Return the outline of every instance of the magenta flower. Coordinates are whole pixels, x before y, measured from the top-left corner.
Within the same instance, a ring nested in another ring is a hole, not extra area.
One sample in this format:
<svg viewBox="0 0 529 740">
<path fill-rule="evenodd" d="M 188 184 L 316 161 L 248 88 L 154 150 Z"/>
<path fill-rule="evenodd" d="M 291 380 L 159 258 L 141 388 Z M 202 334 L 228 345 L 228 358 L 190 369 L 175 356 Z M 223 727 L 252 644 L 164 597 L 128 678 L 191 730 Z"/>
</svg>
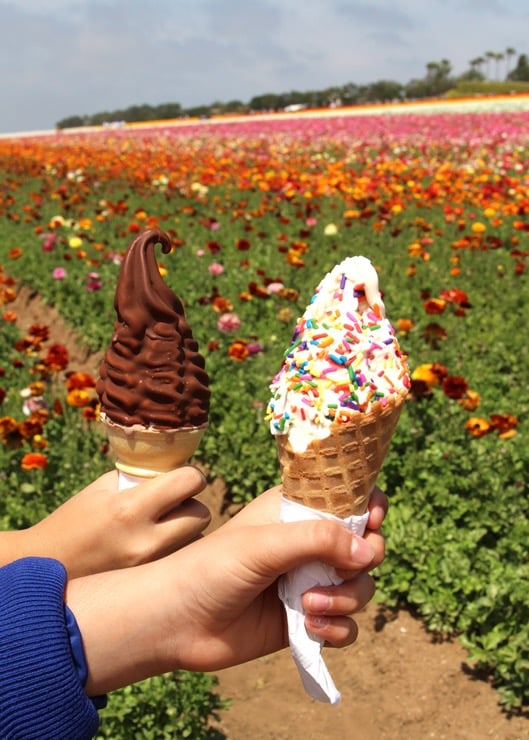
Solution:
<svg viewBox="0 0 529 740">
<path fill-rule="evenodd" d="M 254 355 L 259 353 L 263 351 L 263 346 L 258 342 L 251 342 L 247 344 L 247 348 L 249 352 L 250 355 Z"/>
<path fill-rule="evenodd" d="M 97 291 L 101 289 L 102 285 L 99 274 L 95 272 L 88 273 L 87 279 L 86 288 L 89 293 Z"/>
<path fill-rule="evenodd" d="M 42 241 L 42 251 L 49 252 L 53 251 L 57 239 L 57 235 L 54 233 L 44 233 L 39 236 Z"/>
<path fill-rule="evenodd" d="M 241 324 L 241 320 L 236 314 L 232 313 L 225 313 L 220 316 L 217 323 L 217 327 L 221 332 L 225 333 L 229 333 L 234 332 L 238 330 Z"/>
<path fill-rule="evenodd" d="M 67 276 L 67 272 L 65 268 L 61 267 L 55 267 L 52 273 L 52 277 L 56 280 L 62 280 L 66 278 Z"/>
<path fill-rule="evenodd" d="M 224 273 L 224 269 L 223 265 L 217 262 L 214 262 L 209 265 L 208 270 L 211 275 L 216 276 L 222 275 Z"/>
</svg>

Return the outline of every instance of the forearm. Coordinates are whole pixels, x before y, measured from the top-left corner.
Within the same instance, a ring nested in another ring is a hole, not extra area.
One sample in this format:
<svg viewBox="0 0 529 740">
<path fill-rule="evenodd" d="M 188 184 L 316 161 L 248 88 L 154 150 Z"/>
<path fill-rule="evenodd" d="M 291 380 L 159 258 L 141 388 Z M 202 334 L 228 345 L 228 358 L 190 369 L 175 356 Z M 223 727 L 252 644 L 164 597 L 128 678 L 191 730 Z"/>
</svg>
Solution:
<svg viewBox="0 0 529 740">
<path fill-rule="evenodd" d="M 66 603 L 74 614 L 82 635 L 88 673 L 86 688 L 88 695 L 100 695 L 178 667 L 174 656 L 169 656 L 165 643 L 165 626 L 162 619 L 170 605 L 172 593 L 168 589 L 167 561 L 160 562 L 128 569 L 97 574 L 69 581 L 66 592 Z"/>
<path fill-rule="evenodd" d="M 0 567 L 21 558 L 37 554 L 31 551 L 31 537 L 29 534 L 30 530 L 21 530 L 19 531 L 6 531 L 0 532 Z"/>
</svg>

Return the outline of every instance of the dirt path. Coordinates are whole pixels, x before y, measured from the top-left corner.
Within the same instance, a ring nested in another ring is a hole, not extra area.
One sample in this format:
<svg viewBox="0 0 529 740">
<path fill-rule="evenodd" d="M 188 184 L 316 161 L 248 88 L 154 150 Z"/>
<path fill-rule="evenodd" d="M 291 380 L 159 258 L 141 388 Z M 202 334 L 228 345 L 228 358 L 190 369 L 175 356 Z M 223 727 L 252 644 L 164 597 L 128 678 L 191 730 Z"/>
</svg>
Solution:
<svg viewBox="0 0 529 740">
<path fill-rule="evenodd" d="M 508 718 L 499 707 L 497 693 L 484 681 L 476 680 L 464 671 L 466 653 L 458 642 L 434 643 L 419 621 L 403 610 L 389 620 L 382 618 L 378 606 L 372 604 L 356 618 L 361 632 L 356 644 L 343 651 L 326 651 L 326 660 L 334 680 L 344 698 L 336 708 L 321 704 L 308 698 L 303 689 L 289 652 L 285 651 L 247 664 L 219 672 L 219 695 L 232 700 L 231 708 L 223 712 L 216 726 L 229 740 L 338 740 L 476 740 L 521 740 L 529 737 L 529 720 L 521 717 Z M 100 358 L 87 351 L 53 308 L 43 306 L 36 295 L 26 288 L 20 288 L 16 301 L 8 307 L 18 313 L 18 327 L 24 333 L 32 323 L 47 324 L 51 329 L 50 343 L 62 342 L 69 350 L 71 369 L 96 373 Z M 229 514 L 222 512 L 224 493 L 222 481 L 217 480 L 200 497 L 211 509 L 213 516 L 212 527 L 220 526 Z"/>
<path fill-rule="evenodd" d="M 232 699 L 232 707 L 222 713 L 221 721 L 215 725 L 230 740 L 382 740 L 481 740 L 487 738 L 498 740 L 521 740 L 529 737 L 529 720 L 521 717 L 508 718 L 498 705 L 498 695 L 487 682 L 472 678 L 465 670 L 466 652 L 458 642 L 435 643 L 420 622 L 405 610 L 388 616 L 378 605 L 372 604 L 357 617 L 360 636 L 354 645 L 342 651 L 326 650 L 326 662 L 343 699 L 335 708 L 312 700 L 305 694 L 288 650 L 217 673 L 220 696 Z M 222 481 L 217 481 L 200 496 L 213 513 L 212 529 L 221 525 L 227 514 L 220 514 L 224 491 Z"/>
</svg>

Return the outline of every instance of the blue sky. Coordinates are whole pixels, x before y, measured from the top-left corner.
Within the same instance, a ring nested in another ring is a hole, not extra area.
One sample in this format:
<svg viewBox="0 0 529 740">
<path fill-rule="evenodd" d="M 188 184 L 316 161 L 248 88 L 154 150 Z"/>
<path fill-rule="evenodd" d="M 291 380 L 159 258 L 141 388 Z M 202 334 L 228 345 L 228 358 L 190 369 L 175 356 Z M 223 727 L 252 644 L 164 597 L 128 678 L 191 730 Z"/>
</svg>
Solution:
<svg viewBox="0 0 529 740">
<path fill-rule="evenodd" d="M 362 84 L 384 79 L 406 82 L 425 75 L 427 62 L 449 59 L 456 75 L 469 68 L 468 61 L 489 51 L 503 52 L 510 47 L 529 55 L 529 6 L 521 0 L 91 0 L 0 0 L 0 70 L 0 133 L 49 129 L 63 118 L 148 103 L 178 102 L 184 107 L 237 99 L 246 102 L 261 93 L 319 89 L 351 82 Z"/>
</svg>

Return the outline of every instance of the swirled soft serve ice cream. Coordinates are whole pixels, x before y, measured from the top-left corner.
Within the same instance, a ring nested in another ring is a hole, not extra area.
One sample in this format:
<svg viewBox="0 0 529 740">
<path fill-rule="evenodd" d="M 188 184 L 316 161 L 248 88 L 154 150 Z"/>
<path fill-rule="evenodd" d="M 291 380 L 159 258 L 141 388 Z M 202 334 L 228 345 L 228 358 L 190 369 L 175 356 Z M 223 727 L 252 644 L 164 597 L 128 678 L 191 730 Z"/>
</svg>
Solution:
<svg viewBox="0 0 529 740">
<path fill-rule="evenodd" d="M 151 229 L 140 234 L 130 245 L 122 262 L 115 295 L 114 305 L 117 316 L 111 341 L 102 361 L 96 388 L 100 399 L 100 415 L 108 433 L 109 443 L 116 459 L 116 467 L 123 472 L 142 477 L 151 477 L 185 463 L 194 452 L 208 423 L 210 392 L 205 363 L 186 319 L 182 303 L 165 282 L 160 273 L 154 250 L 158 243 L 165 254 L 171 250 L 171 238 L 161 230 Z"/>
<path fill-rule="evenodd" d="M 304 313 L 296 324 L 291 345 L 286 351 L 281 369 L 272 382 L 268 414 L 271 432 L 276 437 L 285 498 L 342 517 L 364 513 L 395 429 L 410 382 L 406 360 L 392 326 L 385 316 L 385 308 L 379 289 L 377 272 L 367 258 L 358 256 L 347 258 L 331 270 L 320 283 Z"/>
</svg>

